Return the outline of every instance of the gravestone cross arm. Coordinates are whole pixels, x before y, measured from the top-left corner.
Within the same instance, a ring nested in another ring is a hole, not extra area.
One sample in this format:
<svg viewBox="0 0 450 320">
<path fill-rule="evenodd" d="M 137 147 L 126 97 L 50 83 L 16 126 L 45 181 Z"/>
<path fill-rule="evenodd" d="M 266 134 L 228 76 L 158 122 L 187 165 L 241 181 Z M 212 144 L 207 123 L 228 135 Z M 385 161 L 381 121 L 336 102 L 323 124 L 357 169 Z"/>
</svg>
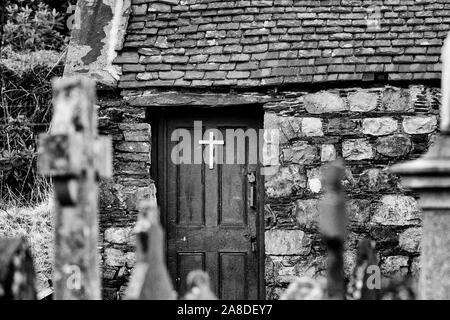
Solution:
<svg viewBox="0 0 450 320">
<path fill-rule="evenodd" d="M 53 81 L 53 98 L 54 112 L 49 133 L 40 136 L 39 160 L 38 165 L 41 174 L 53 177 L 79 177 L 86 168 L 94 168 L 97 175 L 102 178 L 108 178 L 112 176 L 112 158 L 111 138 L 103 136 L 98 136 L 97 123 L 97 112 L 95 104 L 96 97 L 95 90 L 95 82 L 85 78 L 61 78 Z"/>
<path fill-rule="evenodd" d="M 112 145 L 110 137 L 98 136 L 95 86 L 95 82 L 86 78 L 77 77 L 53 80 L 53 98 L 54 112 L 49 133 L 40 135 L 38 154 L 38 166 L 40 173 L 53 178 L 55 198 L 55 260 L 54 273 L 55 299 L 100 299 L 100 284 L 98 251 L 97 190 L 99 178 L 108 178 L 112 176 Z"/>
</svg>

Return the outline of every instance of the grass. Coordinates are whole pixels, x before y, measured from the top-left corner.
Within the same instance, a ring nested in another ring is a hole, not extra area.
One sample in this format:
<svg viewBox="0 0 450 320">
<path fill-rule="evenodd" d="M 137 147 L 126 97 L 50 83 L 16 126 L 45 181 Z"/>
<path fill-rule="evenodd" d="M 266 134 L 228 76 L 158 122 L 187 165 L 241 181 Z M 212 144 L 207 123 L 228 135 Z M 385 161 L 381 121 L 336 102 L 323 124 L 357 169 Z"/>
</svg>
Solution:
<svg viewBox="0 0 450 320">
<path fill-rule="evenodd" d="M 60 52 L 53 50 L 43 50 L 33 51 L 17 52 L 11 49 L 11 47 L 5 47 L 2 51 L 1 64 L 5 66 L 7 69 L 11 70 L 20 76 L 25 72 L 34 68 L 38 66 L 43 66 L 47 67 L 51 70 L 60 64 L 64 62 L 66 50 Z"/>
<path fill-rule="evenodd" d="M 37 288 L 38 292 L 49 287 L 48 280 L 52 278 L 53 240 L 52 218 L 51 211 L 51 198 L 49 195 L 46 201 L 31 207 L 10 207 L 6 209 L 0 209 L 0 238 L 13 237 L 25 237 L 31 246 L 35 269 L 37 274 Z"/>
</svg>

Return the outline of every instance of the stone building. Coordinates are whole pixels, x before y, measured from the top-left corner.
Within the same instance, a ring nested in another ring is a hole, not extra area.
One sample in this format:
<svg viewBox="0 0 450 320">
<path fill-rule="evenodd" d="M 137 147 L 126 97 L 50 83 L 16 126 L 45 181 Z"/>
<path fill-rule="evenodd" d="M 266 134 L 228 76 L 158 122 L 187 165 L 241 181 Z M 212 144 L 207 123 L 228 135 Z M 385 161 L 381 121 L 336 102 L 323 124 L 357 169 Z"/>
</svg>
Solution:
<svg viewBox="0 0 450 320">
<path fill-rule="evenodd" d="M 420 247 L 421 215 L 414 196 L 403 189 L 387 168 L 397 162 L 415 158 L 426 151 L 433 140 L 437 129 L 440 94 L 440 50 L 450 26 L 450 2 L 443 0 L 78 0 L 79 24 L 75 26 L 66 66 L 66 75 L 78 73 L 93 77 L 99 81 L 100 130 L 114 139 L 114 178 L 102 184 L 100 224 L 105 298 L 113 298 L 124 289 L 135 259 L 131 232 L 136 215 L 136 205 L 139 199 L 157 197 L 167 231 L 168 265 L 177 286 L 182 292 L 186 273 L 190 268 L 207 268 L 222 298 L 277 298 L 293 277 L 303 275 L 319 277 L 324 274 L 324 249 L 317 232 L 318 203 L 323 193 L 320 178 L 323 167 L 338 156 L 345 159 L 347 171 L 344 182 L 347 194 L 350 223 L 345 259 L 347 274 L 354 263 L 356 242 L 367 235 L 376 240 L 383 275 L 417 275 Z M 262 175 L 250 165 L 215 166 L 170 164 L 171 130 L 177 128 L 192 129 L 194 120 L 202 120 L 205 127 L 231 128 L 280 129 L 279 170 L 271 175 Z M 249 181 L 246 174 L 256 172 L 256 182 Z"/>
</svg>

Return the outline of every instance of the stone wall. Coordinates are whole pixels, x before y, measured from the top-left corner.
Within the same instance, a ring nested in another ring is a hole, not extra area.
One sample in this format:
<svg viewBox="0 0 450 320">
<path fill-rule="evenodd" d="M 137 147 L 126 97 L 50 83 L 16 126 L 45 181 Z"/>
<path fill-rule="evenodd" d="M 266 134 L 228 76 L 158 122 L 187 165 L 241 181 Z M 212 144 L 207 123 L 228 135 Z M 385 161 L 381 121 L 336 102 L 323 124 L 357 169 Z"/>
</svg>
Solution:
<svg viewBox="0 0 450 320">
<path fill-rule="evenodd" d="M 137 216 L 137 210 L 136 206 L 139 200 L 150 198 L 155 196 L 156 189 L 150 175 L 151 154 L 150 150 L 151 138 L 150 125 L 146 122 L 145 108 L 130 108 L 120 96 L 103 93 L 99 95 L 99 131 L 103 134 L 112 136 L 113 140 L 114 156 L 113 160 L 114 170 L 114 178 L 103 182 L 100 189 L 100 242 L 102 257 L 103 285 L 104 299 L 116 299 L 124 293 L 125 287 L 135 263 L 134 240 L 132 232 Z"/>
<path fill-rule="evenodd" d="M 383 273 L 389 275 L 417 274 L 420 245 L 420 212 L 414 197 L 402 189 L 397 178 L 388 172 L 387 167 L 396 162 L 417 157 L 426 151 L 433 140 L 438 120 L 439 90 L 431 86 L 414 85 L 401 88 L 387 86 L 367 88 L 350 88 L 303 92 L 295 91 L 272 93 L 249 93 L 253 97 L 264 96 L 265 128 L 277 128 L 281 129 L 280 168 L 276 175 L 266 177 L 265 219 L 266 223 L 266 276 L 267 298 L 276 298 L 294 276 L 305 275 L 320 277 L 325 273 L 325 252 L 317 230 L 318 204 L 322 194 L 320 176 L 325 164 L 339 156 L 346 160 L 347 172 L 344 183 L 347 192 L 350 223 L 345 261 L 348 275 L 354 261 L 357 241 L 367 235 L 376 240 Z M 131 231 L 136 217 L 136 203 L 141 199 L 155 196 L 156 188 L 150 176 L 151 135 L 145 107 L 129 104 L 129 98 L 103 92 L 100 96 L 100 132 L 114 137 L 114 178 L 102 184 L 100 226 L 105 299 L 112 299 L 123 293 L 135 260 Z M 137 92 L 121 92 L 127 96 Z M 152 91 L 153 96 L 158 95 L 158 91 Z"/>
<path fill-rule="evenodd" d="M 265 105 L 265 128 L 279 128 L 282 132 L 280 152 L 281 167 L 278 173 L 266 179 L 266 282 L 268 298 L 277 298 L 294 276 L 323 277 L 325 269 L 325 252 L 317 231 L 318 204 L 322 195 L 321 172 L 328 162 L 340 156 L 345 159 L 347 169 L 344 183 L 348 198 L 348 209 L 350 224 L 345 253 L 345 271 L 348 276 L 354 263 L 358 239 L 368 236 L 376 240 L 382 272 L 386 276 L 417 275 L 421 230 L 421 213 L 414 197 L 402 189 L 397 178 L 388 172 L 388 167 L 396 162 L 414 158 L 425 152 L 434 138 L 438 120 L 438 90 L 432 87 L 418 86 L 399 88 L 386 86 L 367 89 L 356 88 L 304 93 L 284 92 L 285 100 Z"/>
</svg>

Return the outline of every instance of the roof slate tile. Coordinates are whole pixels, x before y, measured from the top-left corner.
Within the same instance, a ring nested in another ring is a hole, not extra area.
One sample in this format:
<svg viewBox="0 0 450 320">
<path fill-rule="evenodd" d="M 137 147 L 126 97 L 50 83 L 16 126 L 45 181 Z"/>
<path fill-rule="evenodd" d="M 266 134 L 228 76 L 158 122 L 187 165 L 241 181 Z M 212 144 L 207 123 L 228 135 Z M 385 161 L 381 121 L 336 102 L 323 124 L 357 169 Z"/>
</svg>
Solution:
<svg viewBox="0 0 450 320">
<path fill-rule="evenodd" d="M 290 83 L 321 82 L 343 80 L 374 80 L 373 73 L 386 72 L 390 80 L 439 79 L 441 66 L 440 57 L 443 40 L 450 29 L 450 4 L 444 0 L 380 0 L 368 7 L 366 1 L 343 0 L 192 0 L 132 0 L 132 11 L 123 48 L 114 62 L 122 66 L 121 88 L 132 88 L 168 86 L 239 86 L 280 85 Z"/>
</svg>

